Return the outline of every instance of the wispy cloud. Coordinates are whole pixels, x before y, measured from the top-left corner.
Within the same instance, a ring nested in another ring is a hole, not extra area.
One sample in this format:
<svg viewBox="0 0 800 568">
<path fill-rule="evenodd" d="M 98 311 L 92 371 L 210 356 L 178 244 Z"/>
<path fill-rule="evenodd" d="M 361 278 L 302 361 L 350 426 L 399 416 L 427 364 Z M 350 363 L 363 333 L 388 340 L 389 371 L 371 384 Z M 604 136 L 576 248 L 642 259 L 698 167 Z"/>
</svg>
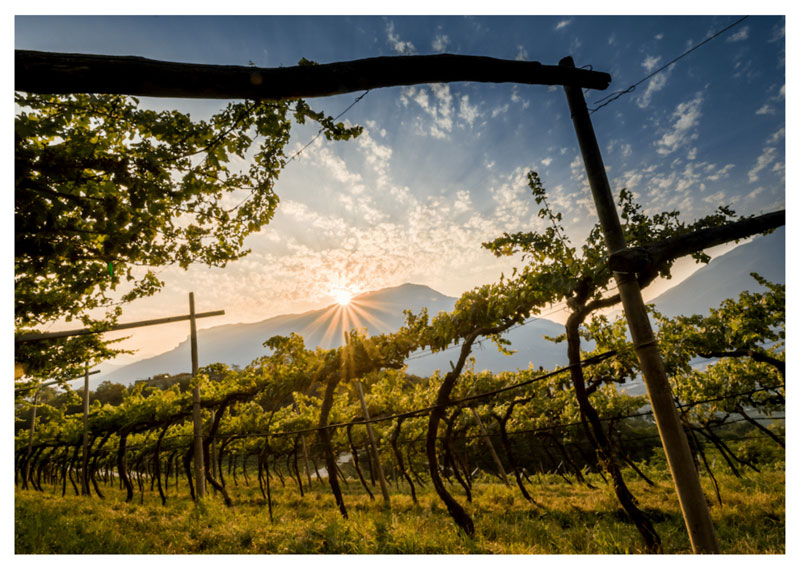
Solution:
<svg viewBox="0 0 800 568">
<path fill-rule="evenodd" d="M 507 102 L 506 104 L 495 107 L 491 112 L 491 117 L 494 118 L 509 111 L 510 106 Z"/>
<path fill-rule="evenodd" d="M 467 123 L 471 128 L 475 121 L 479 116 L 479 113 L 477 105 L 470 105 L 468 95 L 462 95 L 459 108 L 459 117 Z"/>
<path fill-rule="evenodd" d="M 762 152 L 757 159 L 755 165 L 748 172 L 748 178 L 750 183 L 756 183 L 759 179 L 759 173 L 775 161 L 777 152 L 776 147 L 769 146 L 764 148 Z"/>
<path fill-rule="evenodd" d="M 661 56 L 656 56 L 648 55 L 642 63 L 642 67 L 644 67 L 647 72 L 653 71 L 657 66 L 661 60 Z"/>
<path fill-rule="evenodd" d="M 672 115 L 673 122 L 671 128 L 663 134 L 661 138 L 656 142 L 656 149 L 658 153 L 663 156 L 669 155 L 681 147 L 696 139 L 698 136 L 695 130 L 702 114 L 700 108 L 703 101 L 702 93 L 699 93 L 694 99 L 679 104 Z"/>
<path fill-rule="evenodd" d="M 737 42 L 746 40 L 749 36 L 749 26 L 745 26 L 735 33 L 727 37 L 726 40 L 728 42 Z"/>
<path fill-rule="evenodd" d="M 528 60 L 528 53 L 524 46 L 518 44 L 517 49 L 517 53 L 515 57 L 515 60 L 519 61 L 523 61 Z"/>
<path fill-rule="evenodd" d="M 569 19 L 565 19 L 558 22 L 555 27 L 554 30 L 559 30 L 563 29 L 573 22 L 571 21 L 573 21 L 570 17 Z"/>
<path fill-rule="evenodd" d="M 768 138 L 767 143 L 770 144 L 776 144 L 785 138 L 785 127 L 781 127 Z"/>
<path fill-rule="evenodd" d="M 770 43 L 778 41 L 785 37 L 785 24 L 783 25 L 775 26 L 772 31 L 770 39 L 768 40 Z"/>
<path fill-rule="evenodd" d="M 670 71 L 668 70 L 654 76 L 648 81 L 646 91 L 636 98 L 636 104 L 641 108 L 645 108 L 649 106 L 655 93 L 662 90 L 666 86 Z"/>
<path fill-rule="evenodd" d="M 444 52 L 449 44 L 449 39 L 447 35 L 440 35 L 442 34 L 436 36 L 432 43 L 432 49 L 436 52 Z"/>
<path fill-rule="evenodd" d="M 416 53 L 416 50 L 414 46 L 411 42 L 401 40 L 399 36 L 395 31 L 394 21 L 390 21 L 387 25 L 386 30 L 388 42 L 394 51 L 402 55 L 407 55 Z"/>
<path fill-rule="evenodd" d="M 530 104 L 530 100 L 524 99 L 519 95 L 518 86 L 514 85 L 512 88 L 511 101 L 516 104 L 520 104 L 523 110 L 528 108 Z"/>
</svg>

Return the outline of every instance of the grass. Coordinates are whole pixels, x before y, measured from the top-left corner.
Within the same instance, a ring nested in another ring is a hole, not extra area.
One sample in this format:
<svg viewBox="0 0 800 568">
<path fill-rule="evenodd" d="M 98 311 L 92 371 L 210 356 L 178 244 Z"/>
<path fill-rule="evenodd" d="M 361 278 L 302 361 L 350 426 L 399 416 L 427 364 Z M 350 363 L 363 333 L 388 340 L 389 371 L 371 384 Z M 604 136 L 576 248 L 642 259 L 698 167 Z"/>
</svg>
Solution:
<svg viewBox="0 0 800 568">
<path fill-rule="evenodd" d="M 162 507 L 157 493 L 145 492 L 142 504 L 138 493 L 133 503 L 124 503 L 124 492 L 107 487 L 105 500 L 16 489 L 15 496 L 15 553 L 20 554 L 150 554 L 247 554 L 307 554 L 330 553 L 359 554 L 612 554 L 643 553 L 642 542 L 635 528 L 624 517 L 610 488 L 598 477 L 588 476 L 596 489 L 566 482 L 555 476 L 543 476 L 528 488 L 538 505 L 527 503 L 517 489 L 485 479 L 474 486 L 474 503 L 466 503 L 460 488 L 450 487 L 474 519 L 477 535 L 471 540 L 458 531 L 430 486 L 419 491 L 419 505 L 415 505 L 408 494 L 393 488 L 390 512 L 383 507 L 379 492 L 371 502 L 352 479 L 344 489 L 349 518 L 341 518 L 326 484 L 316 482 L 302 499 L 293 485 L 273 487 L 274 522 L 270 522 L 267 507 L 256 485 L 229 487 L 236 505 L 228 509 L 213 493 L 198 507 L 187 498 L 183 483 L 179 496 L 170 488 L 167 505 Z M 783 471 L 767 471 L 738 478 L 717 474 L 724 504 L 712 503 L 711 511 L 724 554 L 783 554 L 785 550 L 785 476 Z M 692 553 L 670 479 L 663 475 L 656 476 L 656 487 L 649 487 L 638 479 L 629 478 L 630 488 L 654 523 L 667 553 Z M 714 495 L 711 484 L 703 486 L 709 497 Z"/>
</svg>

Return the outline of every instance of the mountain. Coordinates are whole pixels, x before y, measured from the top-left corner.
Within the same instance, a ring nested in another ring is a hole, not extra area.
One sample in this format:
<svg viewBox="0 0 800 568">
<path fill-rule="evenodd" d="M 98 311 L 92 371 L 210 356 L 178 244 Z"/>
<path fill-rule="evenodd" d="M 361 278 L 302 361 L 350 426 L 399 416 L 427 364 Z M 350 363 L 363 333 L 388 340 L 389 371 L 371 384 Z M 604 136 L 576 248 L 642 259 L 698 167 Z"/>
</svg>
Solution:
<svg viewBox="0 0 800 568">
<path fill-rule="evenodd" d="M 336 347 L 342 344 L 344 324 L 349 321 L 359 327 L 365 327 L 370 335 L 397 330 L 404 322 L 404 309 L 417 313 L 425 306 L 431 315 L 454 309 L 456 299 L 442 294 L 426 286 L 410 284 L 365 293 L 355 297 L 346 311 L 337 305 L 300 314 L 280 315 L 257 323 L 224 325 L 198 331 L 199 362 L 201 366 L 216 362 L 243 366 L 267 352 L 262 343 L 274 335 L 287 335 L 295 331 L 303 336 L 308 347 Z M 677 286 L 660 295 L 651 302 L 665 315 L 705 313 L 726 298 L 735 297 L 743 290 L 760 288 L 748 273 L 757 272 L 771 281 L 785 282 L 785 229 L 780 229 L 770 235 L 758 238 L 714 259 Z M 507 334 L 515 354 L 510 356 L 501 355 L 490 341 L 485 341 L 473 349 L 476 370 L 489 369 L 499 371 L 527 368 L 531 364 L 549 369 L 566 362 L 566 350 L 563 344 L 556 345 L 543 337 L 563 334 L 563 325 L 544 319 L 534 319 L 525 325 L 514 329 Z M 190 347 L 188 338 L 175 348 L 167 352 L 123 367 L 96 379 L 127 383 L 162 373 L 176 374 L 190 371 Z M 427 377 L 437 369 L 447 370 L 458 355 L 457 348 L 434 354 L 422 352 L 412 354 L 408 361 L 408 372 Z"/>
<path fill-rule="evenodd" d="M 303 335 L 307 347 L 339 347 L 342 343 L 344 326 L 366 328 L 369 335 L 398 330 L 404 323 L 404 309 L 417 313 L 425 306 L 432 316 L 441 311 L 451 311 L 457 299 L 446 296 L 426 286 L 411 284 L 404 285 L 365 293 L 353 298 L 347 310 L 336 305 L 300 314 L 282 315 L 254 323 L 224 325 L 198 331 L 198 358 L 200 366 L 216 362 L 244 366 L 267 351 L 262 343 L 274 335 L 287 335 L 294 332 Z M 476 369 L 512 370 L 522 367 L 527 368 L 531 362 L 549 368 L 564 361 L 563 349 L 553 349 L 553 345 L 543 339 L 543 335 L 557 335 L 564 329 L 558 324 L 543 319 L 534 321 L 510 332 L 509 337 L 518 353 L 510 357 L 502 356 L 490 342 L 475 347 Z M 162 373 L 176 374 L 190 371 L 190 343 L 188 338 L 173 349 L 156 356 L 130 364 L 96 379 L 127 383 Z M 457 349 L 438 353 L 418 352 L 411 355 L 408 372 L 424 376 L 430 375 L 435 369 L 449 369 L 449 361 L 458 355 Z"/>
<path fill-rule="evenodd" d="M 785 283 L 785 228 L 782 227 L 769 235 L 757 237 L 751 241 L 715 258 L 678 285 L 661 294 L 651 301 L 661 313 L 667 316 L 698 314 L 706 315 L 710 308 L 717 307 L 724 299 L 735 298 L 745 290 L 756 291 L 762 288 L 749 274 L 755 271 L 771 282 Z"/>
</svg>

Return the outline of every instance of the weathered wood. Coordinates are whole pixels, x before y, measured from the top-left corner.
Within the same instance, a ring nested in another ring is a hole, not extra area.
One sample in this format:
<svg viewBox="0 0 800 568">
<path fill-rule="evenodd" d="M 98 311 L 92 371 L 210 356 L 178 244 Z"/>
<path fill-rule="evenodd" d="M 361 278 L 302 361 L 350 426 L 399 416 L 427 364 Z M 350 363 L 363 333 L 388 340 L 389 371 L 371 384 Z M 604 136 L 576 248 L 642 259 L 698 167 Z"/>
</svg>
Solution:
<svg viewBox="0 0 800 568">
<path fill-rule="evenodd" d="M 82 495 L 90 496 L 89 481 L 89 444 L 88 440 L 89 436 L 88 427 L 89 405 L 90 394 L 89 393 L 89 377 L 90 375 L 88 361 L 85 366 L 83 401 L 83 425 L 82 448 L 82 473 L 81 477 L 82 489 Z"/>
<path fill-rule="evenodd" d="M 571 85 L 578 88 L 606 89 L 611 81 L 610 74 L 583 69 L 571 69 L 529 61 L 504 60 L 487 57 L 450 54 L 380 57 L 324 64 L 273 68 L 245 66 L 190 64 L 155 60 L 133 56 L 118 56 L 15 50 L 15 90 L 51 94 L 87 93 L 186 98 L 276 100 L 328 96 L 385 87 L 431 83 L 444 83 L 460 81 L 552 85 Z"/>
<path fill-rule="evenodd" d="M 488 432 L 474 407 L 470 407 L 471 412 L 481 432 L 483 438 L 498 469 L 498 473 L 503 482 L 508 486 L 510 486 L 506 472 L 492 443 Z"/>
<path fill-rule="evenodd" d="M 301 442 L 306 474 L 308 483 L 309 490 L 311 487 L 312 481 L 310 473 L 309 455 L 308 454 L 306 439 L 304 434 L 300 434 Z"/>
<path fill-rule="evenodd" d="M 50 381 L 43 383 L 35 383 L 30 386 L 26 386 L 18 388 L 15 388 L 14 395 L 31 390 L 42 388 L 46 386 L 50 386 L 54 384 L 58 384 L 62 382 L 68 382 L 79 379 L 84 378 L 85 374 L 82 374 L 81 376 L 63 379 L 59 379 Z M 102 371 L 96 370 L 88 373 L 90 375 L 98 374 Z"/>
<path fill-rule="evenodd" d="M 193 317 L 195 319 L 224 315 L 224 310 L 217 311 L 155 319 L 114 325 L 102 330 L 94 330 L 89 328 L 43 333 L 38 333 L 22 334 L 15 338 L 15 343 L 37 341 L 82 335 L 87 335 L 97 333 L 101 333 L 154 325 L 170 323 L 189 320 Z"/>
<path fill-rule="evenodd" d="M 784 226 L 786 221 L 786 213 L 784 209 L 752 217 L 748 217 L 720 226 L 704 228 L 640 247 L 624 248 L 613 251 L 608 258 L 611 271 L 637 273 L 638 285 L 642 288 L 650 284 L 658 275 L 660 270 L 667 263 L 679 258 L 719 245 L 746 238 Z"/>
<path fill-rule="evenodd" d="M 375 462 L 381 490 L 384 502 L 388 508 L 390 505 L 390 497 L 382 465 L 379 456 L 373 428 L 371 423 L 367 422 L 366 426 L 368 435 L 370 450 L 372 454 L 372 458 Z M 370 418 L 363 391 L 363 387 L 360 380 L 356 380 L 356 386 L 357 392 L 362 410 L 365 420 L 369 421 Z"/>
<path fill-rule="evenodd" d="M 720 553 L 720 548 L 688 443 L 675 407 L 664 367 L 642 298 L 639 284 L 634 274 L 615 272 L 615 277 L 633 342 L 634 343 L 656 422 L 675 485 L 694 553 Z M 564 88 L 599 219 L 609 253 L 613 254 L 626 248 L 626 244 L 612 196 L 601 154 L 581 89 L 566 85 Z M 559 65 L 574 69 L 572 57 L 561 59 Z M 647 547 L 660 552 L 660 542 Z"/>
<path fill-rule="evenodd" d="M 202 421 L 201 414 L 201 401 L 199 384 L 196 383 L 193 390 L 193 425 L 195 477 L 196 491 L 198 500 L 202 500 L 205 495 L 205 482 L 204 467 Z M 192 379 L 196 380 L 198 368 L 198 350 L 197 343 L 196 318 L 193 292 L 190 292 L 189 297 L 190 312 L 189 316 L 190 324 L 191 360 L 192 370 Z"/>
</svg>

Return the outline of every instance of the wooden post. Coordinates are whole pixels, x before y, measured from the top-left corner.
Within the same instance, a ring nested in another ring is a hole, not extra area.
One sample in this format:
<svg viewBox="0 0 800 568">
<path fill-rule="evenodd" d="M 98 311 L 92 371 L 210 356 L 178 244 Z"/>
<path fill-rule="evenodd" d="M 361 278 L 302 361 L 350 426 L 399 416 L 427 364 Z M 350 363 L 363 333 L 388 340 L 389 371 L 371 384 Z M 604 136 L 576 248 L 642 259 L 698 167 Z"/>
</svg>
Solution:
<svg viewBox="0 0 800 568">
<path fill-rule="evenodd" d="M 89 404 L 89 366 L 87 361 L 85 366 L 83 410 L 83 418 L 82 463 L 82 474 L 81 478 L 82 484 L 82 494 L 87 496 L 90 495 L 89 488 L 88 466 L 89 462 L 88 447 L 88 426 Z"/>
<path fill-rule="evenodd" d="M 309 490 L 311 487 L 312 482 L 310 473 L 309 458 L 307 448 L 306 439 L 304 434 L 301 434 L 302 449 L 303 453 L 306 475 L 307 475 Z"/>
<path fill-rule="evenodd" d="M 474 407 L 471 407 L 470 409 L 481 431 L 488 448 L 493 459 L 504 482 L 508 486 L 510 486 L 507 475 L 499 458 L 492 443 L 488 433 L 480 418 L 480 417 Z"/>
<path fill-rule="evenodd" d="M 640 289 L 634 273 L 613 272 L 615 277 L 633 342 L 641 367 L 656 422 L 675 486 L 694 553 L 720 553 L 720 548 L 685 433 L 676 410 L 664 367 L 642 298 Z M 626 245 L 599 149 L 581 87 L 565 86 L 565 91 L 605 241 L 610 255 L 625 249 Z M 558 65 L 570 68 L 574 67 L 572 57 L 565 57 Z"/>
<path fill-rule="evenodd" d="M 26 460 L 26 467 L 23 480 L 23 487 L 26 487 L 30 472 L 30 459 L 32 454 L 34 437 L 36 422 L 38 404 L 39 390 L 37 389 L 34 394 L 33 404 L 29 436 L 29 441 Z"/>
<path fill-rule="evenodd" d="M 369 445 L 374 462 L 375 460 L 381 490 L 386 507 L 390 507 L 390 498 L 387 485 L 385 478 L 384 473 L 379 457 L 373 429 L 371 423 L 368 422 L 366 425 L 370 444 Z M 363 388 L 360 381 L 356 380 L 357 391 L 365 421 L 370 419 L 363 392 Z"/>
<path fill-rule="evenodd" d="M 200 399 L 200 388 L 198 383 L 195 383 L 193 394 L 193 418 L 194 452 L 196 493 L 199 500 L 205 497 L 205 482 L 203 452 L 203 441 Z M 190 334 L 192 374 L 193 380 L 196 380 L 198 365 L 197 338 L 194 298 L 193 291 L 189 295 L 190 319 Z"/>
</svg>

